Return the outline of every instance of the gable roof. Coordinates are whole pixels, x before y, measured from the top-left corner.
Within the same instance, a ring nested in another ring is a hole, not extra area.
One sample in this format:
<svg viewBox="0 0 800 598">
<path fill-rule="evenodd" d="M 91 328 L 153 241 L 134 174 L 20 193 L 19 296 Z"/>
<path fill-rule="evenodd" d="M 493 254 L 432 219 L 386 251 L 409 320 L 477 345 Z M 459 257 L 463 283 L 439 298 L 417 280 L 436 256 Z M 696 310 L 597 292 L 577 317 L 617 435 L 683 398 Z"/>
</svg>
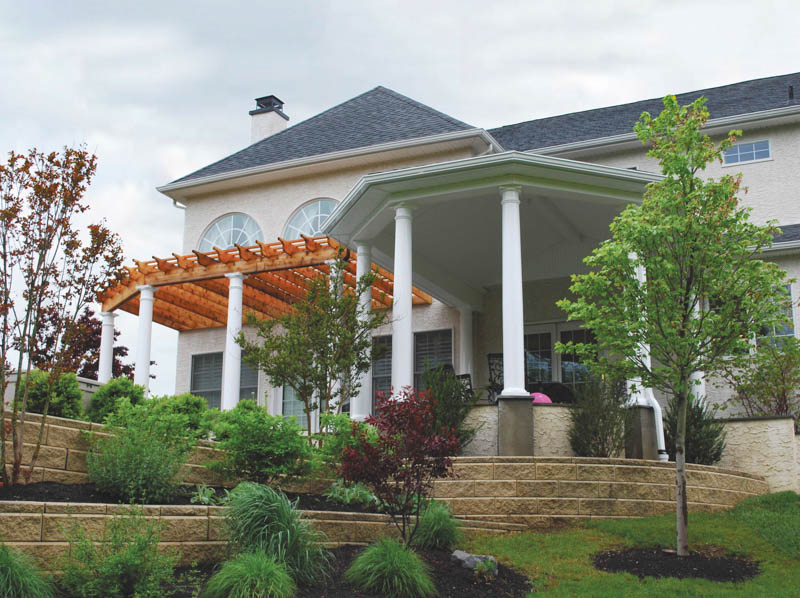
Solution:
<svg viewBox="0 0 800 598">
<path fill-rule="evenodd" d="M 507 150 L 524 151 L 630 133 L 642 112 L 646 111 L 656 115 L 663 109 L 662 98 L 655 98 L 636 102 L 539 119 L 509 125 L 489 130 L 490 134 Z M 686 104 L 703 95 L 708 99 L 707 106 L 713 119 L 757 112 L 797 104 L 797 100 L 789 100 L 788 86 L 793 85 L 796 93 L 800 96 L 800 73 L 763 78 L 717 87 L 677 94 L 678 103 Z"/>
<path fill-rule="evenodd" d="M 340 151 L 464 130 L 475 129 L 469 125 L 385 87 L 379 86 L 373 89 L 251 145 L 246 148 L 173 182 L 182 182 L 268 164 Z"/>
</svg>

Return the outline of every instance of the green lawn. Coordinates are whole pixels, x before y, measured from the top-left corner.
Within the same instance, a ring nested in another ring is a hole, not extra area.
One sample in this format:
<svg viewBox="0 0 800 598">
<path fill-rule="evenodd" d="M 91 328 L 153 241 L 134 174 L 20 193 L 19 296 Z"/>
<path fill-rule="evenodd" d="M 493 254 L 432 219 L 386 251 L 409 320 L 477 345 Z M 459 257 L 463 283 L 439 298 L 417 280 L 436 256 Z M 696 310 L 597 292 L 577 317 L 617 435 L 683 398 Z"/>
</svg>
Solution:
<svg viewBox="0 0 800 598">
<path fill-rule="evenodd" d="M 674 515 L 647 518 L 598 521 L 550 533 L 528 533 L 497 537 L 486 536 L 472 540 L 466 549 L 472 552 L 493 554 L 502 562 L 528 574 L 534 579 L 532 596 L 577 597 L 653 597 L 700 596 L 704 597 L 731 596 L 785 597 L 800 596 L 800 499 L 792 491 L 748 499 L 730 512 L 692 515 L 689 520 L 690 548 L 697 549 L 705 545 L 722 546 L 730 552 L 745 555 L 759 562 L 762 573 L 751 581 L 737 584 L 708 582 L 704 580 L 648 579 L 641 581 L 632 575 L 608 573 L 596 570 L 592 564 L 592 556 L 599 551 L 619 547 L 673 547 L 675 540 L 675 524 Z"/>
</svg>

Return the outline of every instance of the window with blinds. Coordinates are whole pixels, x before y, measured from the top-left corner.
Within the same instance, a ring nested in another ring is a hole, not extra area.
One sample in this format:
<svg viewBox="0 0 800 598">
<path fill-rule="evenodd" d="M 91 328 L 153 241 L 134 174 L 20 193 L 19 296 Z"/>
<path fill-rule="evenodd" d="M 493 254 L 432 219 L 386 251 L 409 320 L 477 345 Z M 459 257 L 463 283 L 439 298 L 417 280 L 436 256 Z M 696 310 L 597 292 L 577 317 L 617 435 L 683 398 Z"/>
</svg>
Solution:
<svg viewBox="0 0 800 598">
<path fill-rule="evenodd" d="M 284 386 L 282 394 L 282 414 L 285 419 L 289 419 L 294 418 L 300 427 L 305 430 L 307 427 L 307 419 L 305 415 L 303 402 L 299 399 L 295 390 L 290 386 Z"/>
<path fill-rule="evenodd" d="M 210 408 L 219 408 L 221 403 L 221 393 L 223 362 L 223 352 L 192 355 L 190 388 L 190 392 L 195 395 L 204 397 L 207 401 Z M 257 370 L 242 361 L 240 373 L 240 388 L 239 399 L 250 399 L 257 400 L 258 386 L 258 375 Z"/>
</svg>

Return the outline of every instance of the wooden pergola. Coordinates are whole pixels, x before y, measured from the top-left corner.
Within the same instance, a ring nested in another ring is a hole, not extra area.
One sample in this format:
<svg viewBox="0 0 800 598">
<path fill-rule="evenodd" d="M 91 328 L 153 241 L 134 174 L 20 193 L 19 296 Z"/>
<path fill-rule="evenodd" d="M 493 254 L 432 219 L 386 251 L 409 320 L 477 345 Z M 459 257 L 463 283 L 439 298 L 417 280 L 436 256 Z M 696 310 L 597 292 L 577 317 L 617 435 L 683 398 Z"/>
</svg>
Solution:
<svg viewBox="0 0 800 598">
<path fill-rule="evenodd" d="M 304 237 L 296 240 L 279 239 L 275 242 L 221 249 L 203 253 L 195 250 L 190 254 L 140 261 L 135 260 L 136 266 L 127 268 L 127 276 L 123 281 L 102 291 L 98 298 L 102 305 L 102 312 L 124 311 L 139 315 L 140 300 L 139 286 L 155 287 L 152 321 L 179 331 L 224 327 L 228 317 L 228 297 L 229 287 L 226 275 L 240 273 L 244 275 L 242 299 L 243 319 L 248 312 L 259 318 L 276 318 L 291 311 L 295 303 L 306 295 L 308 281 L 320 276 L 326 276 L 330 273 L 329 262 L 340 256 L 347 262 L 343 282 L 346 292 L 356 287 L 356 255 L 327 236 Z M 394 292 L 394 279 L 390 272 L 373 264 L 371 268 L 378 276 L 372 288 L 372 309 L 391 308 Z M 430 304 L 433 297 L 413 287 L 413 304 Z"/>
</svg>

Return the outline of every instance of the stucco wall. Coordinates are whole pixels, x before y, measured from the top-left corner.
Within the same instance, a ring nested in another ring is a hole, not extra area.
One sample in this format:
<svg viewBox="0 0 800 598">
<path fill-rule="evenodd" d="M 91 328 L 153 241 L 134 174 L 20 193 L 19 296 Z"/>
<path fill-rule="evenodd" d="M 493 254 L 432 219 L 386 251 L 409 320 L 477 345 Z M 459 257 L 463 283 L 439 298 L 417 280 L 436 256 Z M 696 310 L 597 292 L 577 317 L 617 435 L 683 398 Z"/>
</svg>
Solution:
<svg viewBox="0 0 800 598">
<path fill-rule="evenodd" d="M 571 407 L 564 405 L 552 404 L 548 405 L 533 405 L 534 455 L 538 457 L 571 457 L 575 456 L 569 442 L 569 431 L 571 426 L 570 413 Z"/>
<path fill-rule="evenodd" d="M 729 420 L 724 423 L 727 437 L 725 450 L 718 466 L 761 475 L 768 483 L 771 492 L 787 490 L 800 490 L 798 485 L 797 442 L 795 437 L 793 420 L 789 418 L 760 418 L 750 419 Z"/>
<path fill-rule="evenodd" d="M 476 434 L 473 440 L 467 446 L 463 448 L 461 454 L 465 456 L 496 456 L 498 452 L 497 440 L 498 442 L 498 409 L 496 405 L 478 405 L 472 409 L 466 420 L 466 425 L 477 428 Z"/>
</svg>

